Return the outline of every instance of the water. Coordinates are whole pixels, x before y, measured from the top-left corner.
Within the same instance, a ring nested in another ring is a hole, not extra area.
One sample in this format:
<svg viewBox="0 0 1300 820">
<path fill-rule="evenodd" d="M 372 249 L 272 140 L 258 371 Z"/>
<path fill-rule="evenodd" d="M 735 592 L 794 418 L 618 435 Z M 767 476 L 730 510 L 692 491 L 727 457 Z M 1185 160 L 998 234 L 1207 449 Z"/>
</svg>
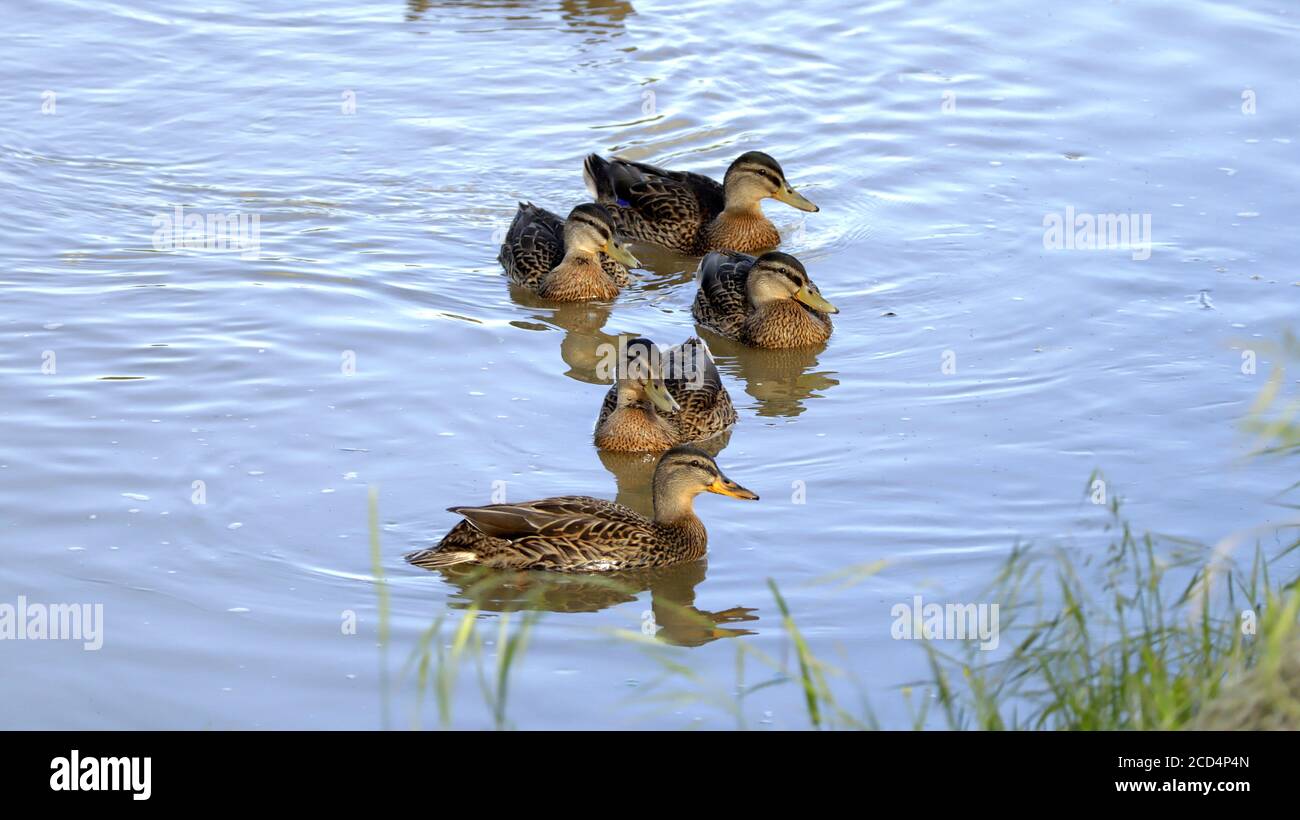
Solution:
<svg viewBox="0 0 1300 820">
<path fill-rule="evenodd" d="M 841 316 L 825 350 L 776 358 L 714 344 L 741 419 L 719 463 L 764 500 L 753 504 L 708 495 L 698 506 L 712 536 L 709 563 L 648 580 L 635 597 L 579 590 L 551 601 L 511 685 L 509 722 L 522 727 L 731 726 L 734 719 L 704 704 L 656 705 L 641 697 L 663 671 L 654 654 L 613 636 L 668 600 L 710 611 L 753 608 L 744 636 L 707 641 L 685 628 L 665 650 L 722 695 L 731 692 L 738 644 L 790 660 L 792 655 L 765 579 L 776 578 L 813 650 L 844 669 L 887 725 L 907 720 L 898 686 L 925 674 L 920 646 L 890 639 L 890 606 L 918 594 L 966 602 L 988 583 L 1015 542 L 1063 544 L 1085 560 L 1104 549 L 1103 512 L 1083 497 L 1090 472 L 1100 468 L 1139 526 L 1209 542 L 1285 516 L 1273 496 L 1294 479 L 1284 463 L 1242 460 L 1250 443 L 1236 427 L 1272 363 L 1263 346 L 1294 325 L 1300 298 L 1294 255 L 1300 60 L 1296 14 L 1282 3 L 1081 4 L 608 2 L 216 3 L 204 7 L 58 0 L 9 8 L 0 113 L 1 269 L 0 601 L 103 602 L 106 643 L 95 653 L 69 642 L 0 642 L 0 727 L 113 728 L 378 727 L 384 722 L 367 531 L 367 487 L 378 487 L 384 570 L 391 584 L 392 676 L 433 619 L 466 606 L 462 584 L 404 565 L 399 555 L 436 540 L 456 519 L 444 507 L 485 501 L 500 480 L 514 500 L 578 492 L 637 501 L 636 465 L 600 459 L 589 438 L 604 390 L 592 372 L 597 344 L 628 331 L 673 344 L 691 334 L 692 260 L 637 249 L 652 268 L 612 306 L 549 306 L 508 292 L 493 242 L 522 198 L 562 211 L 584 198 L 580 158 L 593 149 L 717 175 L 744 149 L 769 151 L 822 213 L 765 206 Z M 193 212 L 259 216 L 261 256 L 154 248 L 155 218 L 180 205 Z M 1151 215 L 1152 253 L 1045 249 L 1044 216 L 1065 211 Z M 748 700 L 749 722 L 766 729 L 806 725 L 798 688 L 773 685 Z M 457 693 L 454 726 L 492 725 L 468 671 Z M 828 574 L 884 559 L 887 568 L 851 586 L 816 582 Z M 394 683 L 389 725 L 411 723 L 410 678 Z M 1257 375 L 1242 373 L 1243 349 L 1260 350 Z M 494 642 L 499 616 L 483 613 L 482 635 Z"/>
</svg>

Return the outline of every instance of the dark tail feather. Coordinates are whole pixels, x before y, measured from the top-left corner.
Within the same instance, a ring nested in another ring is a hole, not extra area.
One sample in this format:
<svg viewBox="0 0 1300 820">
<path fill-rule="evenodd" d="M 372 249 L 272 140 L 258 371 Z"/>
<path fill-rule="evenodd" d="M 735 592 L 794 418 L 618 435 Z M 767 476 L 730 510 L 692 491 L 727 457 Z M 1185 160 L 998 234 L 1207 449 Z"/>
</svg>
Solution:
<svg viewBox="0 0 1300 820">
<path fill-rule="evenodd" d="M 607 204 L 616 201 L 615 191 L 609 173 L 609 161 L 594 153 L 587 156 L 584 162 L 584 181 L 589 191 L 598 203 Z"/>
</svg>

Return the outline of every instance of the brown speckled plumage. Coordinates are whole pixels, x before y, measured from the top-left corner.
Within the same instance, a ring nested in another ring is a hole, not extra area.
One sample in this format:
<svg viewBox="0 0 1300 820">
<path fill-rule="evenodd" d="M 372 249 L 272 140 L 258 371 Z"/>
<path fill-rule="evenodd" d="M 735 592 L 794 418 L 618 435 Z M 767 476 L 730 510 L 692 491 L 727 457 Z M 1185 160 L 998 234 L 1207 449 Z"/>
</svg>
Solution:
<svg viewBox="0 0 1300 820">
<path fill-rule="evenodd" d="M 475 564 L 502 569 L 538 569 L 571 572 L 599 572 L 667 565 L 701 558 L 707 549 L 707 532 L 692 508 L 695 494 L 706 491 L 754 499 L 758 497 L 724 477 L 710 455 L 690 445 L 672 449 L 661 458 L 654 477 L 654 518 L 648 518 L 615 502 L 583 496 L 567 496 L 522 503 L 449 508 L 466 519 L 455 525 L 437 546 L 406 555 L 411 564 L 431 569 L 462 564 Z"/>
<path fill-rule="evenodd" d="M 737 253 L 715 252 L 706 256 L 701 262 L 698 278 L 699 288 L 692 309 L 695 320 L 723 336 L 753 347 L 768 348 L 800 347 L 820 344 L 830 338 L 832 323 L 829 315 L 789 298 L 776 299 L 755 305 L 749 292 L 749 276 L 759 260 L 751 256 Z M 788 254 L 766 254 L 760 259 L 783 258 L 797 266 L 794 275 L 803 274 L 803 281 L 814 294 L 820 292 L 797 261 Z"/>
<path fill-rule="evenodd" d="M 761 209 L 756 211 L 733 215 L 723 214 L 706 225 L 703 233 L 704 239 L 696 253 L 702 253 L 714 250 L 734 250 L 742 252 L 754 253 L 777 247 L 780 243 L 780 234 L 772 223 L 762 214 Z"/>
</svg>

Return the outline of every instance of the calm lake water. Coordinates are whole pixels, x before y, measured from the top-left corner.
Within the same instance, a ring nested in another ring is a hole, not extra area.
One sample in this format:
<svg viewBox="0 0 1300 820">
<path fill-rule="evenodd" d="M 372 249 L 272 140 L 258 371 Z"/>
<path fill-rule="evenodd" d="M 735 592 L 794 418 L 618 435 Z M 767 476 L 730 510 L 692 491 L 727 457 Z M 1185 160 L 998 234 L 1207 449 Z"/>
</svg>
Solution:
<svg viewBox="0 0 1300 820">
<path fill-rule="evenodd" d="M 486 502 L 499 481 L 512 501 L 576 492 L 644 503 L 638 464 L 600 458 L 589 438 L 605 389 L 594 376 L 596 347 L 626 331 L 674 344 L 692 333 L 693 260 L 637 249 L 651 269 L 613 305 L 551 306 L 509 292 L 494 256 L 519 199 L 562 211 L 585 199 L 580 159 L 593 150 L 718 175 L 745 149 L 771 152 L 821 213 L 764 206 L 841 316 L 824 351 L 768 355 L 712 344 L 741 419 L 718 461 L 762 502 L 704 496 L 697 506 L 711 534 L 709 562 L 647 579 L 632 597 L 587 588 L 552 594 L 512 678 L 506 722 L 517 727 L 732 727 L 736 719 L 707 702 L 655 700 L 666 657 L 700 678 L 683 689 L 731 700 L 739 644 L 788 664 L 793 651 L 766 583 L 776 579 L 813 650 L 843 671 L 835 686 L 867 696 L 886 726 L 908 723 L 899 686 L 925 676 L 923 648 L 890 638 L 891 606 L 919 594 L 936 601 L 976 601 L 1016 542 L 1065 546 L 1084 561 L 1105 549 L 1105 512 L 1084 497 L 1091 471 L 1101 469 L 1137 526 L 1208 542 L 1287 516 L 1275 495 L 1294 480 L 1293 464 L 1243 459 L 1252 444 L 1237 427 L 1272 364 L 1264 350 L 1300 316 L 1300 275 L 1294 252 L 1300 191 L 1300 17 L 1283 3 L 641 2 L 214 3 L 188 9 L 158 2 L 51 1 L 8 8 L 0 110 L 0 288 L 0 600 L 104 604 L 104 648 L 87 652 L 74 642 L 0 641 L 0 728 L 365 728 L 438 723 L 430 694 L 418 719 L 414 678 L 400 666 L 440 615 L 446 644 L 468 601 L 463 582 L 406 566 L 400 555 L 434 541 L 457 520 L 445 506 Z M 177 205 L 198 215 L 241 213 L 259 218 L 259 256 L 158 247 L 153 234 Z M 1151 252 L 1046 248 L 1043 221 L 1072 212 L 1150 216 Z M 386 719 L 367 520 L 369 487 L 376 488 L 391 620 Z M 754 610 L 742 636 L 712 639 L 664 616 L 663 602 Z M 778 684 L 746 698 L 746 721 L 762 729 L 806 726 L 801 690 Z M 452 726 L 493 726 L 470 663 L 456 688 Z M 650 610 L 667 639 L 648 649 L 613 633 L 639 633 Z M 880 560 L 885 569 L 848 586 L 825 576 Z M 500 617 L 476 616 L 492 664 Z M 1257 375 L 1243 373 L 1243 350 L 1259 348 Z M 750 660 L 748 684 L 775 675 Z"/>
</svg>

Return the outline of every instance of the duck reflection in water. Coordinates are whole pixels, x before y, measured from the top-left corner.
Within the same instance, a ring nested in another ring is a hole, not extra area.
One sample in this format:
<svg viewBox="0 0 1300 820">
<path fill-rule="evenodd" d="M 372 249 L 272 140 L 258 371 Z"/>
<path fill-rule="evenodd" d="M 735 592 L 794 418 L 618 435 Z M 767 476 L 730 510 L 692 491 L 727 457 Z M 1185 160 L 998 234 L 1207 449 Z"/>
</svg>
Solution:
<svg viewBox="0 0 1300 820">
<path fill-rule="evenodd" d="M 501 21 L 506 24 L 525 25 L 545 12 L 558 11 L 567 26 L 577 31 L 622 33 L 625 18 L 635 13 L 632 3 L 625 0 L 561 0 L 558 4 L 553 2 L 541 3 L 534 0 L 436 0 L 407 0 L 407 21 L 420 21 L 432 10 L 463 8 L 502 12 Z M 438 17 L 436 10 L 431 17 Z M 532 10 L 539 14 L 529 14 Z"/>
<path fill-rule="evenodd" d="M 826 347 L 825 343 L 809 347 L 777 349 L 757 349 L 725 338 L 702 326 L 697 326 L 700 336 L 707 344 L 719 369 L 724 373 L 745 383 L 745 392 L 758 401 L 757 415 L 769 417 L 793 417 L 803 414 L 809 399 L 820 398 L 822 393 L 839 384 L 834 371 L 817 371 L 818 358 Z"/>
<path fill-rule="evenodd" d="M 578 381 L 591 384 L 608 384 L 609 378 L 598 373 L 598 369 L 609 348 L 617 349 L 619 336 L 602 330 L 610 317 L 613 305 L 607 302 L 588 302 L 560 303 L 547 300 L 517 285 L 511 285 L 509 289 L 511 299 L 516 304 L 531 311 L 536 322 L 512 321 L 514 326 L 530 330 L 544 331 L 549 327 L 561 328 L 565 333 L 560 345 L 560 357 L 569 367 L 565 375 Z"/>
<path fill-rule="evenodd" d="M 543 611 L 567 613 L 595 612 L 636 601 L 639 594 L 648 590 L 651 595 L 651 610 L 639 618 L 642 634 L 652 634 L 662 642 L 679 646 L 700 646 L 718 639 L 754 634 L 752 630 L 725 625 L 758 620 L 754 609 L 739 606 L 719 611 L 700 610 L 694 606 L 696 587 L 706 578 L 707 558 L 664 567 L 589 575 L 576 575 L 537 571 L 511 572 L 461 565 L 441 568 L 437 570 L 456 590 L 449 602 L 451 608 L 463 610 L 472 607 L 488 612 Z"/>
<path fill-rule="evenodd" d="M 560 346 L 561 359 L 570 367 L 565 375 L 578 381 L 591 384 L 607 384 L 611 382 L 609 375 L 598 372 L 602 361 L 607 361 L 608 351 L 619 349 L 619 336 L 630 338 L 628 333 L 610 333 L 604 330 L 612 314 L 614 303 L 600 301 L 567 303 L 548 300 L 525 288 L 511 284 L 508 293 L 515 304 L 531 312 L 534 322 L 515 320 L 512 324 L 523 329 L 542 331 L 552 327 L 565 331 Z M 645 294 L 654 301 L 653 292 L 661 290 L 671 294 L 673 287 L 692 282 L 695 276 L 693 260 L 656 247 L 638 245 L 635 251 L 643 264 L 629 290 Z"/>
</svg>

